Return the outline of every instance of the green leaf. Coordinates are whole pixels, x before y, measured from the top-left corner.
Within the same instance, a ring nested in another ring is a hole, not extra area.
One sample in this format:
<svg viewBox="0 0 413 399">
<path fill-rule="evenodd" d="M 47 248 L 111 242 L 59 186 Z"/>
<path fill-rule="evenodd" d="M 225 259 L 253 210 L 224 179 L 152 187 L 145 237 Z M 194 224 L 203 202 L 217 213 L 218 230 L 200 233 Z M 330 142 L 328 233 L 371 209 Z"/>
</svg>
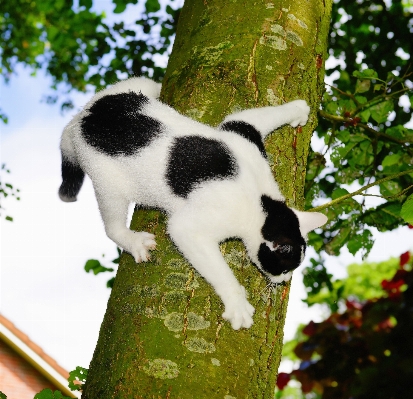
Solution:
<svg viewBox="0 0 413 399">
<path fill-rule="evenodd" d="M 385 88 L 385 86 L 384 85 L 379 83 L 380 84 L 375 84 L 374 87 L 374 91 L 379 91 Z"/>
<path fill-rule="evenodd" d="M 370 226 L 377 228 L 381 232 L 393 230 L 402 224 L 402 218 L 400 217 L 401 205 L 399 202 L 388 202 L 373 209 L 368 209 L 362 216 L 360 220 Z"/>
<path fill-rule="evenodd" d="M 348 241 L 347 246 L 348 249 L 351 254 L 354 255 L 361 249 L 365 249 L 368 253 L 371 249 L 374 243 L 372 234 L 371 234 L 370 230 L 366 229 L 365 228 L 361 234 L 356 234 Z"/>
<path fill-rule="evenodd" d="M 108 280 L 106 284 L 107 288 L 112 289 L 114 285 L 115 281 L 115 277 L 112 277 L 112 278 Z"/>
<path fill-rule="evenodd" d="M 50 389 L 43 389 L 42 391 L 34 396 L 34 399 L 70 399 L 70 397 L 64 396 L 63 395 L 60 391 L 57 390 L 53 393 L 54 392 Z"/>
<path fill-rule="evenodd" d="M 382 166 L 384 167 L 393 165 L 398 163 L 401 157 L 402 156 L 398 153 L 390 155 L 389 155 L 384 158 L 382 162 Z"/>
<path fill-rule="evenodd" d="M 324 243 L 323 239 L 320 235 L 313 231 L 311 231 L 308 235 L 308 245 L 313 247 L 316 252 L 320 250 L 323 247 Z"/>
<path fill-rule="evenodd" d="M 371 115 L 371 113 L 369 109 L 367 109 L 363 111 L 358 114 L 358 116 L 359 114 L 362 120 L 362 122 L 368 122 L 369 119 Z"/>
<path fill-rule="evenodd" d="M 0 107 L 0 120 L 5 124 L 9 123 L 8 122 L 8 118 L 6 114 L 4 113 L 3 112 Z"/>
<path fill-rule="evenodd" d="M 371 80 L 367 79 L 358 79 L 356 85 L 356 93 L 362 93 L 367 92 L 370 88 L 371 84 Z"/>
<path fill-rule="evenodd" d="M 344 114 L 345 112 L 349 112 L 351 113 L 356 110 L 357 106 L 353 100 L 351 99 L 340 99 L 338 102 L 338 104 L 342 111 L 341 113 Z"/>
<path fill-rule="evenodd" d="M 148 13 L 152 13 L 156 12 L 160 10 L 160 5 L 158 0 L 147 0 L 145 6 L 147 14 Z"/>
<path fill-rule="evenodd" d="M 118 247 L 117 246 L 118 257 L 112 260 L 111 262 L 115 264 L 119 264 L 121 255 L 122 254 L 122 250 Z"/>
<path fill-rule="evenodd" d="M 340 252 L 340 250 L 347 241 L 349 236 L 351 232 L 351 226 L 347 226 L 341 228 L 338 233 L 326 246 L 326 252 L 331 255 L 338 255 Z"/>
<path fill-rule="evenodd" d="M 358 96 L 356 95 L 355 97 L 358 103 L 362 105 L 366 103 L 367 102 L 367 98 L 363 96 Z"/>
<path fill-rule="evenodd" d="M 372 118 L 378 123 L 382 123 L 386 121 L 390 112 L 394 110 L 394 105 L 392 100 L 388 100 L 381 102 L 369 108 Z"/>
<path fill-rule="evenodd" d="M 331 160 L 337 168 L 340 166 L 343 160 L 347 159 L 351 159 L 354 155 L 355 148 L 362 142 L 366 141 L 366 136 L 358 134 L 354 134 L 350 136 L 348 143 L 345 146 L 335 147 L 332 152 L 331 156 Z"/>
<path fill-rule="evenodd" d="M 366 69 L 362 71 L 355 71 L 353 72 L 353 76 L 360 79 L 371 79 L 378 78 L 378 75 L 376 71 L 372 69 Z"/>
<path fill-rule="evenodd" d="M 92 259 L 88 259 L 84 267 L 85 271 L 88 272 L 92 270 L 101 266 L 100 262 L 98 260 Z"/>
<path fill-rule="evenodd" d="M 381 205 L 384 212 L 389 215 L 395 218 L 400 218 L 401 206 L 402 205 L 398 202 L 388 202 L 388 203 Z"/>
<path fill-rule="evenodd" d="M 34 399 L 54 399 L 54 395 L 52 390 L 50 389 L 43 389 L 42 391 L 34 396 Z"/>
<path fill-rule="evenodd" d="M 341 197 L 349 193 L 346 189 L 342 188 L 337 188 L 339 189 L 334 190 L 332 194 L 332 198 L 333 200 Z"/>
<path fill-rule="evenodd" d="M 176 14 L 177 10 L 175 10 L 169 5 L 167 5 L 166 8 L 166 13 L 172 16 L 173 18 L 175 14 Z"/>
<path fill-rule="evenodd" d="M 69 397 L 63 396 L 63 395 L 60 391 L 56 390 L 54 393 L 54 399 L 65 399 Z"/>
<path fill-rule="evenodd" d="M 361 142 L 359 146 L 354 148 L 354 150 L 349 154 L 348 161 L 352 167 L 356 167 L 356 165 L 367 166 L 372 163 L 374 159 L 373 148 L 371 144 L 370 140 L 365 140 Z"/>
<path fill-rule="evenodd" d="M 96 275 L 103 272 L 110 272 L 115 270 L 112 268 L 108 268 L 102 265 L 98 260 L 94 259 L 89 259 L 86 263 L 84 267 L 85 271 L 87 272 L 94 271 L 92 272 Z"/>
<path fill-rule="evenodd" d="M 313 265 L 310 267 L 308 267 L 303 270 L 303 281 L 304 285 L 312 295 L 317 294 L 325 287 L 330 291 L 332 290 L 332 286 L 331 281 L 332 275 L 328 273 L 326 268 L 322 262 L 323 262 L 321 258 L 317 260 L 318 259 L 311 258 L 310 261 Z"/>
<path fill-rule="evenodd" d="M 401 210 L 400 215 L 404 220 L 407 224 L 413 225 L 413 194 L 407 198 L 407 199 L 402 206 Z"/>
<path fill-rule="evenodd" d="M 336 136 L 338 139 L 344 143 L 347 143 L 349 140 L 351 136 L 351 133 L 347 130 L 341 130 L 343 131 L 339 131 Z"/>
<path fill-rule="evenodd" d="M 413 108 L 413 96 L 412 94 L 409 98 L 410 102 L 410 107 Z"/>
<path fill-rule="evenodd" d="M 311 154 L 311 158 L 309 158 L 307 165 L 306 180 L 308 181 L 309 180 L 313 181 L 316 176 L 323 170 L 326 163 L 326 161 L 323 155 L 319 153 L 315 152 Z"/>
<path fill-rule="evenodd" d="M 380 184 L 380 191 L 383 196 L 390 196 L 398 194 L 402 189 L 401 185 L 396 181 L 387 181 Z"/>
<path fill-rule="evenodd" d="M 69 371 L 68 386 L 72 391 L 78 391 L 82 390 L 83 385 L 86 381 L 88 373 L 88 369 L 78 366 L 77 365 L 76 369 L 70 372 Z M 74 381 L 80 382 L 80 384 L 74 384 Z"/>
<path fill-rule="evenodd" d="M 329 100 L 331 101 L 326 102 L 325 108 L 326 112 L 332 115 L 334 115 L 339 114 L 338 109 L 339 106 L 337 101 L 333 101 Z"/>
<path fill-rule="evenodd" d="M 398 125 L 390 127 L 385 131 L 386 134 L 396 138 L 399 139 L 405 139 L 403 138 L 413 139 L 413 129 L 410 129 L 402 125 Z"/>
<path fill-rule="evenodd" d="M 128 2 L 124 0 L 114 0 L 114 2 L 116 5 L 116 6 L 113 12 L 117 14 L 124 12 L 127 6 Z"/>
<path fill-rule="evenodd" d="M 13 221 L 13 218 L 11 216 L 7 216 L 6 215 L 5 220 L 9 221 Z"/>
<path fill-rule="evenodd" d="M 90 9 L 92 6 L 92 0 L 79 0 L 79 5 L 80 7 L 84 6 L 86 9 Z"/>
<path fill-rule="evenodd" d="M 7 397 L 4 393 L 0 391 L 0 399 L 7 399 Z"/>
</svg>

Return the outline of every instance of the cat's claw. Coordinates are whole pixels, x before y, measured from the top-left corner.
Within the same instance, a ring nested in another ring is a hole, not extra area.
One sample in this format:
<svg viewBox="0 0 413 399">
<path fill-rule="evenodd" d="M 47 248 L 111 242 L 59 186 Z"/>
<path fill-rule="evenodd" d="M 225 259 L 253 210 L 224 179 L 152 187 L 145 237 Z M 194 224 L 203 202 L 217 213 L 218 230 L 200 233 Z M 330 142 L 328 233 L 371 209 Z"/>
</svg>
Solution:
<svg viewBox="0 0 413 399">
<path fill-rule="evenodd" d="M 291 121 L 290 124 L 292 127 L 296 127 L 300 125 L 303 126 L 307 123 L 309 114 L 310 112 L 310 108 L 307 104 L 305 100 L 294 100 L 296 101 L 289 102 L 288 105 L 293 110 L 294 114 L 294 116 Z"/>
<path fill-rule="evenodd" d="M 233 329 L 237 330 L 241 328 L 250 328 L 253 323 L 252 317 L 255 311 L 254 307 L 249 303 L 245 296 L 245 290 L 242 286 L 242 294 L 238 297 L 236 301 L 231 301 L 231 303 L 225 305 L 225 312 L 221 315 L 225 320 L 229 321 Z"/>
<path fill-rule="evenodd" d="M 150 255 L 148 251 L 156 249 L 156 243 L 154 239 L 155 237 L 153 234 L 145 232 L 134 232 L 134 239 L 133 248 L 131 252 L 134 258 L 136 263 L 145 262 L 150 260 Z"/>
</svg>

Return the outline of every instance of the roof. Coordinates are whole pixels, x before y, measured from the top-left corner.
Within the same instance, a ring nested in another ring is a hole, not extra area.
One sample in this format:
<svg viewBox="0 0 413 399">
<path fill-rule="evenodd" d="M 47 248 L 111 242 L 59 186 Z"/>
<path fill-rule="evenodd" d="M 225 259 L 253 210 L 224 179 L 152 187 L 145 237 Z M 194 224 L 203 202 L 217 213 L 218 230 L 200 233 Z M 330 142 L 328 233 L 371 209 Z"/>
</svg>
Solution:
<svg viewBox="0 0 413 399">
<path fill-rule="evenodd" d="M 29 363 L 60 390 L 63 395 L 75 398 L 80 398 L 80 392 L 72 392 L 68 387 L 67 379 L 69 375 L 68 371 L 63 368 L 52 358 L 43 351 L 38 345 L 31 341 L 29 337 L 21 331 L 10 321 L 7 318 L 0 314 L 0 339 L 4 342 Z"/>
</svg>

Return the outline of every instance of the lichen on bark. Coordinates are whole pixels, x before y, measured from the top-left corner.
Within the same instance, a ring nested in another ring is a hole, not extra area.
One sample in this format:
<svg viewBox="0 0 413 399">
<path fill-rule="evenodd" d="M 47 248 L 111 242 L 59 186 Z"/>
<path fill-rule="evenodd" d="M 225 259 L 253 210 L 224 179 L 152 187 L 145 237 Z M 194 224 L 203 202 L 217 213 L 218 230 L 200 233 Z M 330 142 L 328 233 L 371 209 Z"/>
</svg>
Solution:
<svg viewBox="0 0 413 399">
<path fill-rule="evenodd" d="M 180 255 L 165 232 L 165 217 L 161 212 L 140 210 L 133 215 L 131 229 L 148 231 L 156 234 L 157 250 L 153 252 L 151 262 L 136 265 L 129 254 L 123 254 L 100 334 L 99 341 L 91 364 L 83 399 L 129 398 L 142 399 L 160 398 L 181 399 L 241 398 L 268 399 L 273 397 L 276 377 L 281 354 L 284 321 L 290 285 L 275 288 L 267 287 L 267 281 L 249 261 L 242 243 L 233 240 L 221 244 L 221 251 L 240 283 L 246 287 L 250 301 L 256 309 L 252 328 L 235 331 L 222 319 L 223 305 L 213 290 Z M 302 97 L 311 105 L 312 111 L 308 125 L 302 129 L 282 128 L 267 140 L 266 147 L 275 176 L 288 202 L 298 208 L 302 206 L 306 162 L 311 133 L 316 126 L 316 114 L 321 96 L 323 71 L 316 59 L 324 58 L 332 0 L 303 2 L 266 0 L 248 1 L 187 0 L 181 13 L 174 47 L 163 84 L 162 99 L 184 114 L 211 125 L 217 125 L 227 114 L 241 109 L 278 104 Z"/>
</svg>

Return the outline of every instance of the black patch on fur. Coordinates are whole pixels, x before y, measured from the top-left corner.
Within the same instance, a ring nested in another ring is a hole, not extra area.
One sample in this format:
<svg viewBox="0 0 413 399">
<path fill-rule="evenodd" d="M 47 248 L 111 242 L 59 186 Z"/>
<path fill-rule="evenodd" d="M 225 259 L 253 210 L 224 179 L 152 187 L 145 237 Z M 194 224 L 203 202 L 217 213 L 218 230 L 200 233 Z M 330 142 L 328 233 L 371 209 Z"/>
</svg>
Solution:
<svg viewBox="0 0 413 399">
<path fill-rule="evenodd" d="M 245 122 L 241 121 L 230 121 L 221 125 L 220 129 L 226 131 L 231 131 L 236 133 L 240 135 L 248 140 L 257 146 L 263 156 L 267 158 L 266 152 L 264 146 L 261 136 L 258 130 L 253 126 Z"/>
<path fill-rule="evenodd" d="M 229 178 L 236 175 L 237 171 L 237 167 L 236 162 L 229 149 L 225 144 L 219 141 L 198 136 L 183 136 L 185 137 L 176 138 L 171 148 L 167 168 L 166 177 L 168 183 L 176 195 L 186 198 L 196 185 L 204 181 Z"/>
<path fill-rule="evenodd" d="M 81 123 L 82 135 L 86 142 L 100 151 L 112 156 L 125 155 L 131 155 L 138 151 L 142 147 L 146 146 L 161 133 L 161 123 L 155 119 L 142 114 L 141 112 L 143 108 L 149 101 L 147 96 L 133 92 L 105 96 L 96 101 L 88 110 L 88 115 L 84 117 Z"/>
<path fill-rule="evenodd" d="M 271 242 L 275 250 L 273 251 L 268 247 L 266 243 L 261 243 L 258 253 L 258 258 L 263 269 L 271 275 L 275 276 L 292 271 L 299 266 L 301 261 L 302 245 L 305 251 L 306 245 L 299 229 L 299 220 L 295 214 L 284 202 L 274 200 L 264 194 L 261 198 L 262 207 L 267 215 L 262 231 L 262 234 L 265 240 Z"/>
<path fill-rule="evenodd" d="M 59 189 L 59 195 L 68 199 L 75 201 L 78 194 L 82 186 L 84 179 L 85 174 L 81 168 L 76 164 L 71 163 L 62 153 L 62 177 L 63 181 Z"/>
</svg>

